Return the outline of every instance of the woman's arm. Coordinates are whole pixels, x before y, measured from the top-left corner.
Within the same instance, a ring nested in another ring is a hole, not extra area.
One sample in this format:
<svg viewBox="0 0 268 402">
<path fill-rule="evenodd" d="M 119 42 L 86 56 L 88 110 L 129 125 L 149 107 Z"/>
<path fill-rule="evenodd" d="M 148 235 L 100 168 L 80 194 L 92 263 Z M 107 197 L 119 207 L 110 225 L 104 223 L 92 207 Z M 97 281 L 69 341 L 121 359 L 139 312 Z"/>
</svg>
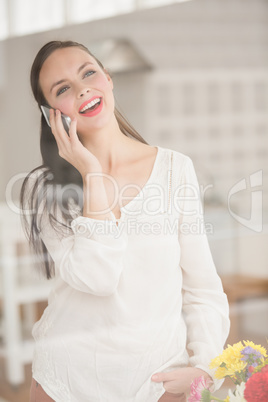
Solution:
<svg viewBox="0 0 268 402">
<path fill-rule="evenodd" d="M 214 371 L 209 369 L 209 364 L 212 358 L 221 353 L 228 335 L 230 326 L 228 301 L 226 295 L 223 291 L 221 280 L 217 273 L 210 250 L 205 228 L 203 212 L 198 182 L 191 158 L 187 158 L 185 162 L 183 184 L 185 186 L 180 205 L 182 204 L 179 234 L 179 241 L 181 248 L 181 255 L 180 264 L 183 275 L 183 311 L 187 328 L 188 348 L 194 353 L 190 358 L 191 365 L 207 372 L 213 377 Z M 222 381 L 214 380 L 216 389 L 222 384 Z"/>
<path fill-rule="evenodd" d="M 99 296 L 109 296 L 116 291 L 123 268 L 123 259 L 127 245 L 127 235 L 119 232 L 114 214 L 110 210 L 101 172 L 101 166 L 96 157 L 82 145 L 76 131 L 76 119 L 71 122 L 68 136 L 63 127 L 59 111 L 50 110 L 50 117 L 51 128 L 58 146 L 60 156 L 75 167 L 80 172 L 83 182 L 83 215 L 75 219 L 71 222 L 72 233 L 57 233 L 51 225 L 49 220 L 48 213 L 43 214 L 40 235 L 42 240 L 54 262 L 56 271 L 68 285 L 78 290 Z M 57 220 L 64 222 L 59 205 L 57 211 Z"/>
<path fill-rule="evenodd" d="M 57 143 L 59 155 L 76 168 L 81 175 L 83 182 L 83 216 L 96 219 L 111 219 L 111 212 L 109 208 L 108 200 L 103 181 L 102 168 L 98 160 L 81 142 L 78 137 L 77 130 L 77 120 L 75 119 L 71 121 L 68 137 L 61 120 L 61 114 L 59 110 L 53 111 L 55 110 L 50 109 L 50 117 L 51 129 Z"/>
<path fill-rule="evenodd" d="M 203 375 L 208 379 L 212 377 L 214 381 L 214 390 L 218 389 L 224 381 L 214 379 L 214 371 L 209 369 L 210 360 L 221 353 L 228 335 L 230 326 L 228 301 L 223 289 L 213 261 L 204 227 L 203 212 L 200 196 L 199 185 L 191 159 L 186 157 L 182 171 L 181 180 L 179 184 L 180 188 L 178 193 L 177 208 L 179 212 L 179 231 L 178 238 L 181 250 L 180 265 L 183 277 L 182 290 L 183 304 L 182 309 L 187 328 L 187 348 L 193 353 L 190 357 L 190 367 L 183 368 L 164 373 L 158 373 L 157 381 L 163 381 L 166 390 L 175 393 L 189 393 L 191 381 L 196 377 Z"/>
<path fill-rule="evenodd" d="M 128 239 L 127 234 L 119 232 L 115 218 L 112 220 L 102 220 L 79 216 L 71 222 L 72 235 L 63 236 L 57 233 L 52 227 L 48 220 L 43 218 L 42 222 L 41 238 L 49 252 L 55 264 L 56 275 L 60 275 L 65 282 L 70 286 L 77 290 L 85 292 L 98 296 L 108 296 L 114 293 L 118 285 L 123 268 L 123 259 L 127 247 Z"/>
</svg>

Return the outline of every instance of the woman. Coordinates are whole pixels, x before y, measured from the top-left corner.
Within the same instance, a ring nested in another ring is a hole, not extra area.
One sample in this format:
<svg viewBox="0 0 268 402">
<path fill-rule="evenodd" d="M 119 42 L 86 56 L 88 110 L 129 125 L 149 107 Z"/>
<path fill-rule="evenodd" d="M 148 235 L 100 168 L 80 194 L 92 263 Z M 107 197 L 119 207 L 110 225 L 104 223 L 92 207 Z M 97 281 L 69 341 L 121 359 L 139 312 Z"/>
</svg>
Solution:
<svg viewBox="0 0 268 402">
<path fill-rule="evenodd" d="M 179 152 L 157 146 L 152 147 L 130 126 L 114 106 L 113 81 L 103 66 L 83 45 L 73 42 L 52 41 L 42 47 L 35 58 L 31 72 L 31 83 L 34 96 L 39 106 L 49 105 L 51 130 L 42 115 L 41 125 L 41 149 L 43 165 L 33 170 L 24 181 L 21 192 L 21 203 L 30 244 L 42 258 L 47 278 L 54 278 L 47 308 L 32 330 L 35 344 L 31 401 L 84 402 L 152 402 L 185 401 L 193 379 L 201 375 L 213 380 L 213 373 L 208 367 L 210 360 L 221 352 L 229 331 L 228 304 L 211 256 L 205 232 L 201 230 L 196 231 L 196 225 L 203 217 L 198 184 L 191 159 Z M 69 133 L 65 132 L 61 119 L 61 112 L 71 118 Z M 222 383 L 214 379 L 214 389 L 218 388 Z"/>
</svg>

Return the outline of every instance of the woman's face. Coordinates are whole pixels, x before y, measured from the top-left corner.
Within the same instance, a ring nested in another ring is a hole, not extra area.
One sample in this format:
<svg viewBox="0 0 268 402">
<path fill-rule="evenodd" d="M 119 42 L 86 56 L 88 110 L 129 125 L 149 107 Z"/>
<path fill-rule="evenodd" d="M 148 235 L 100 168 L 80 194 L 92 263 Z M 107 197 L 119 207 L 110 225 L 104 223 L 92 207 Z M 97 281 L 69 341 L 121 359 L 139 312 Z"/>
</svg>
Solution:
<svg viewBox="0 0 268 402">
<path fill-rule="evenodd" d="M 50 106 L 73 118 L 77 117 L 77 130 L 81 135 L 86 134 L 89 130 L 93 131 L 101 128 L 108 124 L 112 117 L 114 119 L 114 106 L 113 83 L 109 75 L 101 68 L 93 57 L 78 47 L 70 47 L 68 48 L 58 49 L 49 56 L 44 63 L 41 69 L 39 77 L 39 83 L 45 98 Z"/>
</svg>

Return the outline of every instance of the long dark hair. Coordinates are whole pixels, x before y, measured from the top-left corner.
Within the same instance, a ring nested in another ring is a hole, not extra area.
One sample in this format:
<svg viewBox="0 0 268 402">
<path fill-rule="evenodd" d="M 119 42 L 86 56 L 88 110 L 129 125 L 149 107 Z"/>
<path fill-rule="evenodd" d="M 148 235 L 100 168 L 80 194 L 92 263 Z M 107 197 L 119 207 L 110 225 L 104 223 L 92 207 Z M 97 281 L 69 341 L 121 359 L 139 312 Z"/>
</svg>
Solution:
<svg viewBox="0 0 268 402">
<path fill-rule="evenodd" d="M 37 167 L 28 173 L 22 184 L 20 195 L 20 203 L 22 223 L 31 248 L 34 254 L 38 257 L 41 268 L 47 279 L 53 278 L 55 271 L 54 262 L 40 236 L 41 218 L 47 216 L 51 225 L 54 230 L 61 232 L 61 229 L 70 230 L 70 223 L 73 217 L 69 209 L 69 203 L 70 197 L 82 209 L 83 197 L 82 178 L 79 172 L 69 163 L 59 156 L 57 144 L 49 126 L 47 124 L 43 115 L 41 113 L 41 124 L 40 147 L 43 164 Z M 40 106 L 47 103 L 39 83 L 39 75 L 44 62 L 55 50 L 70 47 L 77 47 L 91 55 L 104 71 L 104 66 L 85 46 L 79 43 L 71 41 L 50 41 L 41 48 L 35 58 L 31 70 L 30 78 L 31 86 L 34 97 L 38 104 L 40 111 Z M 124 135 L 130 136 L 143 143 L 148 144 L 138 133 L 118 110 L 116 107 L 114 113 L 120 129 Z M 57 219 L 57 208 L 60 208 L 63 221 Z M 66 189 L 59 192 L 54 189 Z"/>
</svg>

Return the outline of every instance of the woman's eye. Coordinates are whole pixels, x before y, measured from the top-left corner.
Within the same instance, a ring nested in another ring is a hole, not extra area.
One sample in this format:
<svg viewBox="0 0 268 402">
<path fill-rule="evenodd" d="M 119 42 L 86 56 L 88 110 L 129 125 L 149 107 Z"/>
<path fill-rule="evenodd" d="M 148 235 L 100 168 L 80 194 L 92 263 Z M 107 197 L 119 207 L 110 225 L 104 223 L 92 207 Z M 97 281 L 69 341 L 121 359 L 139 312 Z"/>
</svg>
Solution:
<svg viewBox="0 0 268 402">
<path fill-rule="evenodd" d="M 68 87 L 62 87 L 64 88 L 60 88 L 57 92 L 56 95 L 59 96 L 60 95 L 68 89 Z"/>
<path fill-rule="evenodd" d="M 87 71 L 84 75 L 84 77 L 87 77 L 95 73 L 95 71 L 89 70 L 91 71 Z"/>
</svg>

